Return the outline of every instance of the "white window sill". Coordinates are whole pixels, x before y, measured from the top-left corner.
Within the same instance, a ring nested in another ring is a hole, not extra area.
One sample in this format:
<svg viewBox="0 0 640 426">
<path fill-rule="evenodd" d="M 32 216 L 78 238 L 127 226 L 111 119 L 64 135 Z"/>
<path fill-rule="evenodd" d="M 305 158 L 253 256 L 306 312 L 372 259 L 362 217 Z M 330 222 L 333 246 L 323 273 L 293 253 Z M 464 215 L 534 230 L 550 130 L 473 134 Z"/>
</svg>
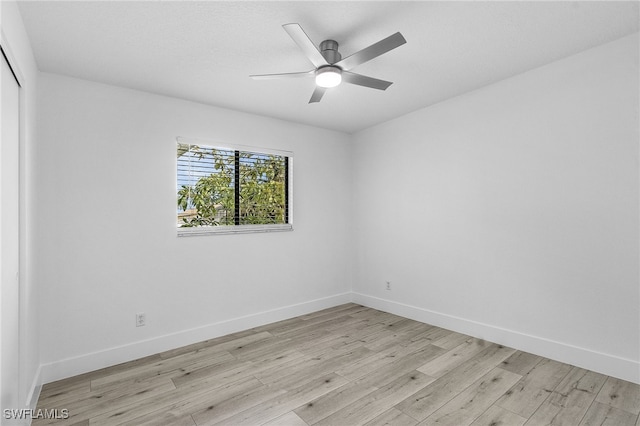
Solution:
<svg viewBox="0 0 640 426">
<path fill-rule="evenodd" d="M 229 226 L 209 226 L 177 228 L 177 236 L 180 237 L 201 236 L 206 235 L 229 234 L 261 233 L 272 232 L 277 232 L 292 231 L 293 229 L 292 224 L 277 224 L 273 225 L 251 225 Z"/>
</svg>

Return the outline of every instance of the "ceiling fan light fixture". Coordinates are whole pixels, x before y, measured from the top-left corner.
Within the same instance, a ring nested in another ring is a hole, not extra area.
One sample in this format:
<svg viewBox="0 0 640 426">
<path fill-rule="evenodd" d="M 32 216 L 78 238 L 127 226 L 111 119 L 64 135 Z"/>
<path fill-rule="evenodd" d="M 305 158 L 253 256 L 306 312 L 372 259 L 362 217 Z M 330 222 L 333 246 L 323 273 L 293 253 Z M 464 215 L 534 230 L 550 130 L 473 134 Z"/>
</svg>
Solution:
<svg viewBox="0 0 640 426">
<path fill-rule="evenodd" d="M 325 88 L 330 88 L 338 86 L 342 80 L 341 74 L 342 70 L 336 66 L 326 66 L 318 69 L 317 68 L 315 80 L 317 86 Z"/>
</svg>

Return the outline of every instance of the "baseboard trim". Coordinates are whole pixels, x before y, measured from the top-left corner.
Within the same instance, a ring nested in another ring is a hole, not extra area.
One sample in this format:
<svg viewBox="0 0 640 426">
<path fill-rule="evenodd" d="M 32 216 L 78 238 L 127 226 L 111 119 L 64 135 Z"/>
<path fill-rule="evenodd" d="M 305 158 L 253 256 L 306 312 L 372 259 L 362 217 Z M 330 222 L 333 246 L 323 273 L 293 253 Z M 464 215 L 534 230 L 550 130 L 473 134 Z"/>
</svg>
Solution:
<svg viewBox="0 0 640 426">
<path fill-rule="evenodd" d="M 142 341 L 136 342 L 46 364 L 40 365 L 38 384 L 48 383 L 125 362 L 217 337 L 298 316 L 350 302 L 352 293 L 344 293 L 328 297 L 278 308 L 258 313 L 210 324 L 204 326 L 165 335 Z"/>
<path fill-rule="evenodd" d="M 40 394 L 42 387 L 42 365 L 39 365 L 35 373 L 34 377 L 25 402 L 26 408 L 33 409 L 35 410 Z"/>
<path fill-rule="evenodd" d="M 34 408 L 39 396 L 42 384 L 74 376 L 190 344 L 328 308 L 342 304 L 352 302 L 497 343 L 628 381 L 640 384 L 640 362 L 603 353 L 500 327 L 450 315 L 406 304 L 359 293 L 358 292 L 340 294 L 219 322 L 187 330 L 100 351 L 41 365 L 38 369 L 28 396 L 27 403 Z"/>
<path fill-rule="evenodd" d="M 640 362 L 603 353 L 536 336 L 529 335 L 512 330 L 441 313 L 418 307 L 354 292 L 352 296 L 352 302 L 376 309 L 472 336 L 562 362 L 635 383 L 640 384 Z"/>
</svg>

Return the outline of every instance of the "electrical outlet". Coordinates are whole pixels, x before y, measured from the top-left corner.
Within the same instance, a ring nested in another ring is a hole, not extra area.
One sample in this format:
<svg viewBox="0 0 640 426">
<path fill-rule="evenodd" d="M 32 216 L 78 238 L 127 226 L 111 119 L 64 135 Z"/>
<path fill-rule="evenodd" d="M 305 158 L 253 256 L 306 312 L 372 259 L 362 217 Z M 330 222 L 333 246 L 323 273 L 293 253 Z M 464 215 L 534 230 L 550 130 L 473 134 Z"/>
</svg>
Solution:
<svg viewBox="0 0 640 426">
<path fill-rule="evenodd" d="M 136 327 L 146 326 L 146 314 L 144 313 L 137 313 L 136 316 Z"/>
<path fill-rule="evenodd" d="M 391 289 L 391 283 L 390 281 L 386 281 L 386 290 L 390 291 Z"/>
</svg>

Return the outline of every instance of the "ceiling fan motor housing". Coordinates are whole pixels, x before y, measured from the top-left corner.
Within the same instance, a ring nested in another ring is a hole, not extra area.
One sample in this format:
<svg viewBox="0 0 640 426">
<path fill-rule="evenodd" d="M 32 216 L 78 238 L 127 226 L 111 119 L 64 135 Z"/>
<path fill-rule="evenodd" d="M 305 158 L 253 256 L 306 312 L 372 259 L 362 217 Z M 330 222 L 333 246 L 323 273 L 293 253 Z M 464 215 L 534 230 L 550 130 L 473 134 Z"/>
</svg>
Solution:
<svg viewBox="0 0 640 426">
<path fill-rule="evenodd" d="M 325 40 L 320 43 L 319 48 L 320 46 L 320 51 L 323 56 L 329 64 L 333 64 L 340 61 L 342 59 L 341 55 L 338 51 L 338 43 L 333 40 Z"/>
</svg>

